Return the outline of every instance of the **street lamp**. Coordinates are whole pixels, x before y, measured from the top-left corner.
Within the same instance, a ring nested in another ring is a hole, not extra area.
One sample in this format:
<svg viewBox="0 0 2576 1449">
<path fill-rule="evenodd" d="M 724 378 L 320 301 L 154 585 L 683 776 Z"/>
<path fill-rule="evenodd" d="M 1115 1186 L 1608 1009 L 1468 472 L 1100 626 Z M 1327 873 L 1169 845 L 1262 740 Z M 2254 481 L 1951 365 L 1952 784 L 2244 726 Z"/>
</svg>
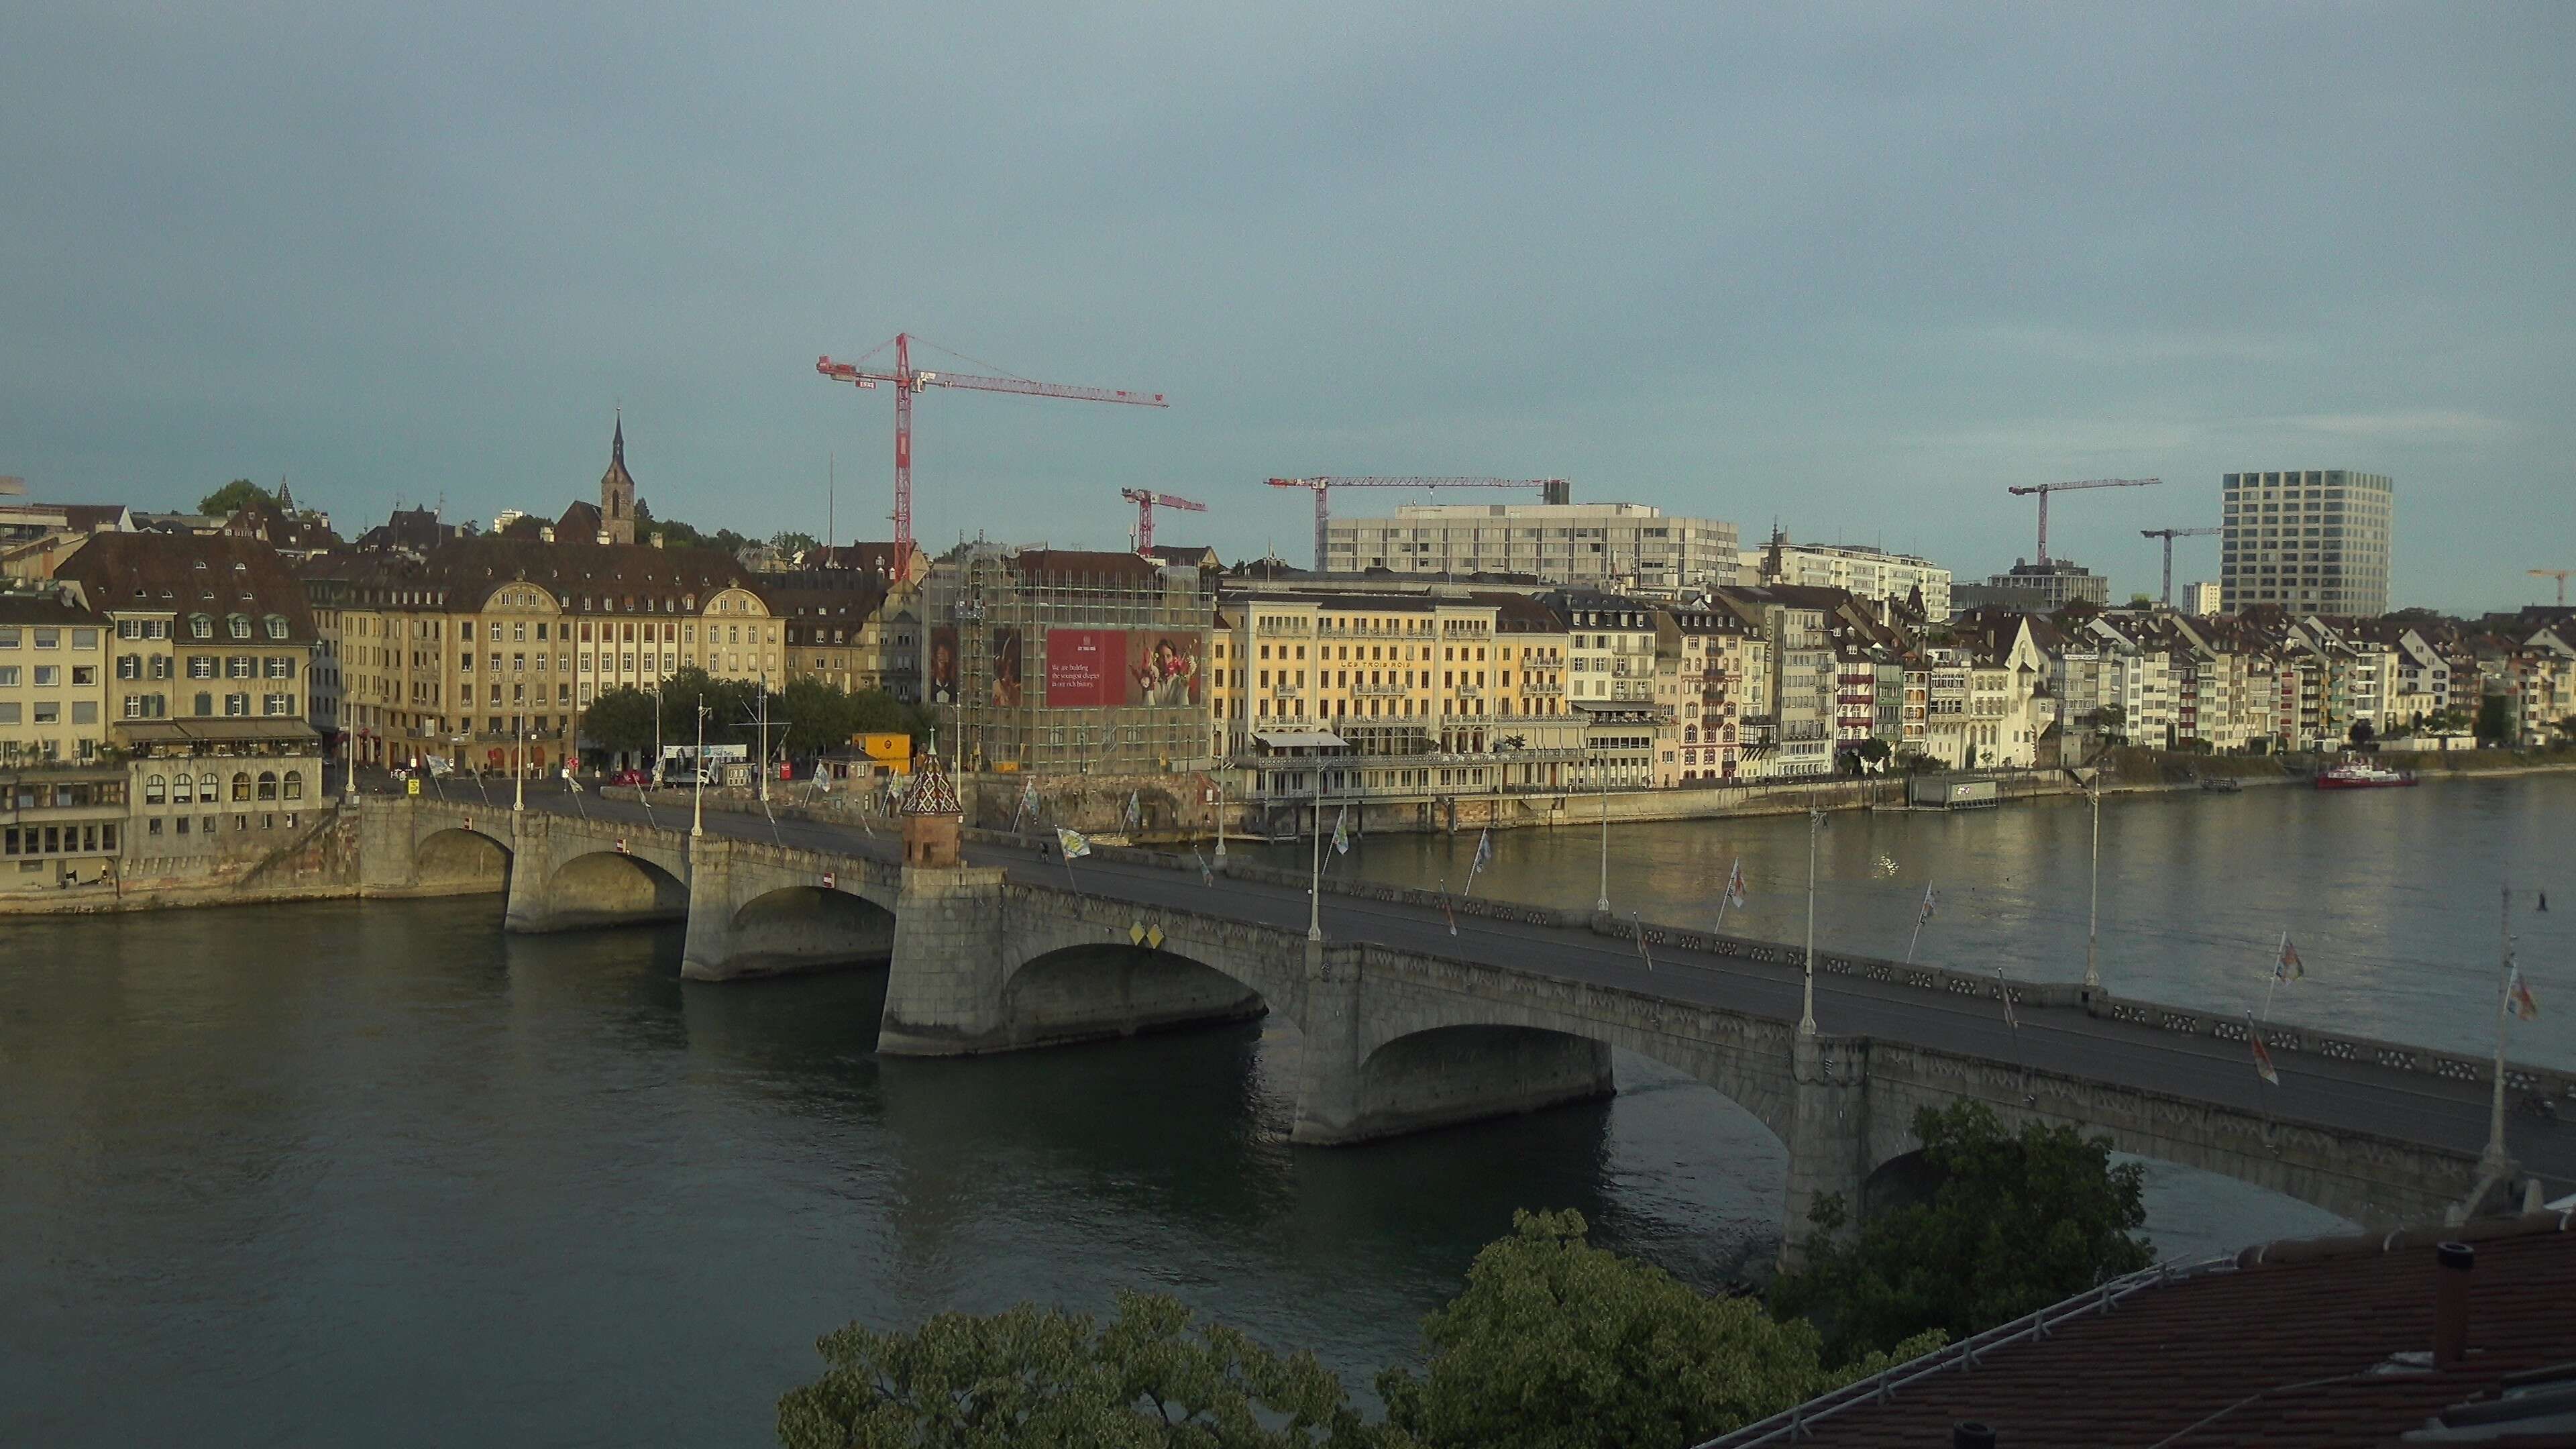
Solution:
<svg viewBox="0 0 2576 1449">
<path fill-rule="evenodd" d="M 526 715 L 513 716 L 516 737 L 514 748 L 514 793 L 513 812 L 524 812 L 525 751 L 526 735 Z"/>
<path fill-rule="evenodd" d="M 703 793 L 706 773 L 704 751 L 704 726 L 709 709 L 701 696 L 697 709 L 697 735 L 691 837 L 703 836 Z"/>
<path fill-rule="evenodd" d="M 1308 938 L 1309 942 L 1322 942 L 1323 936 L 1320 927 L 1320 896 L 1322 771 L 1319 759 L 1315 764 L 1314 777 L 1312 834 L 1313 838 L 1313 863 L 1310 878 L 1310 916 Z"/>
<path fill-rule="evenodd" d="M 2088 993 L 2098 992 L 2102 984 L 2098 966 L 2098 922 L 2101 779 L 2101 757 L 2097 753 L 2091 785 L 2091 834 L 2090 903 L 2088 909 L 2088 932 L 2086 966 L 2084 985 Z"/>
<path fill-rule="evenodd" d="M 1823 810 L 1810 808 L 1810 854 L 1807 895 L 1805 953 L 1802 1018 L 1799 1030 L 1803 1037 L 1814 1037 L 1817 1028 L 1813 1008 L 1813 995 L 1815 964 L 1815 939 L 1814 934 L 1818 836 L 1825 817 Z"/>
<path fill-rule="evenodd" d="M 1599 776 L 1601 812 L 1600 827 L 1600 869 L 1599 888 L 1595 909 L 1597 913 L 1606 915 L 1610 910 L 1608 894 L 1608 813 L 1609 785 L 1607 761 L 1595 757 L 1595 768 Z"/>
</svg>

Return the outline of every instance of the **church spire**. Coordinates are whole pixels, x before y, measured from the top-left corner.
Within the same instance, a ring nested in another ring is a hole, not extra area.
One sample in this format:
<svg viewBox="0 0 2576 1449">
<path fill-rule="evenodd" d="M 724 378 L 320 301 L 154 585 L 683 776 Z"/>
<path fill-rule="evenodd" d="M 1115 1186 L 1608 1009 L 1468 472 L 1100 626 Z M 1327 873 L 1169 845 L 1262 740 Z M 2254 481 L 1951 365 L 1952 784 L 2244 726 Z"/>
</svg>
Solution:
<svg viewBox="0 0 2576 1449">
<path fill-rule="evenodd" d="M 616 409 L 615 424 L 612 441 L 612 463 L 622 468 L 623 462 L 622 408 Z"/>
<path fill-rule="evenodd" d="M 599 509 L 601 542 L 630 543 L 635 542 L 635 484 L 625 464 L 623 454 L 622 411 L 620 407 L 613 433 L 611 465 L 601 480 Z"/>
</svg>

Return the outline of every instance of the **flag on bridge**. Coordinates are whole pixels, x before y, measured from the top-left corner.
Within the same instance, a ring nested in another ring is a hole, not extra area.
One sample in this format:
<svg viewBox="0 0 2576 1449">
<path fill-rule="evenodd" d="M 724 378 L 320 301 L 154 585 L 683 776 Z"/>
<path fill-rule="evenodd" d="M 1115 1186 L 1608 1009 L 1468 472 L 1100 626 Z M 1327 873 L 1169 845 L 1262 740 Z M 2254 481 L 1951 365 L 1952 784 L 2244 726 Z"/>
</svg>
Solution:
<svg viewBox="0 0 2576 1449">
<path fill-rule="evenodd" d="M 2014 1011 L 2010 985 L 2004 975 L 2003 968 L 1997 967 L 1998 984 L 2003 1006 L 2003 1016 L 2009 1030 L 2018 1033 L 2018 1021 Z"/>
<path fill-rule="evenodd" d="M 2275 1086 L 2279 1085 L 2279 1078 L 2270 1056 L 2260 1036 L 2261 1028 L 2248 1013 L 2248 1037 L 2255 1067 L 2261 1079 L 2266 1083 Z"/>
<path fill-rule="evenodd" d="M 2535 998 L 2521 974 L 2517 960 L 2510 968 L 2507 995 L 2508 1008 L 2516 1018 L 2526 1021 L 2537 1019 L 2539 1012 Z"/>
<path fill-rule="evenodd" d="M 2284 983 L 2304 977 L 2304 964 L 2296 948 L 2285 932 L 2276 962 L 2275 983 Z"/>
<path fill-rule="evenodd" d="M 1085 836 L 1069 828 L 1059 827 L 1057 832 L 1061 853 L 1068 861 L 1091 854 L 1089 844 Z"/>
<path fill-rule="evenodd" d="M 1937 892 L 1927 887 L 1920 909 L 1920 923 L 1926 923 L 1935 916 L 1937 908 Z"/>
<path fill-rule="evenodd" d="M 1477 848 L 1471 864 L 1471 875 L 1490 865 L 1493 854 L 1490 841 L 1490 827 L 1481 830 Z"/>
<path fill-rule="evenodd" d="M 1203 886 L 1212 886 L 1213 882 L 1212 869 L 1204 856 L 1194 844 L 1192 848 L 1193 856 L 1202 877 Z"/>
<path fill-rule="evenodd" d="M 1341 808 L 1331 842 L 1336 855 L 1347 855 L 1351 842 L 1348 827 L 1348 807 L 1346 803 Z"/>
<path fill-rule="evenodd" d="M 1126 828 L 1133 830 L 1140 827 L 1142 818 L 1139 792 L 1131 790 L 1131 795 L 1126 805 L 1123 818 Z"/>
<path fill-rule="evenodd" d="M 1746 904 L 1746 886 L 1739 856 L 1733 863 L 1725 892 L 1725 900 L 1728 905 L 1741 910 Z"/>
</svg>

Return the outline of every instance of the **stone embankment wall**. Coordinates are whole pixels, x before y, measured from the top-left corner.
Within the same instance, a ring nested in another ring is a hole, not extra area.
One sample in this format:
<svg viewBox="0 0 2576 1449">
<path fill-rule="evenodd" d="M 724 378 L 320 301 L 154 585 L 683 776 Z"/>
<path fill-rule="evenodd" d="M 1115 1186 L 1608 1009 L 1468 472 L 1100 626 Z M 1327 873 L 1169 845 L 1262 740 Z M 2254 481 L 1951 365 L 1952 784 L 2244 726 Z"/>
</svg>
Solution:
<svg viewBox="0 0 2576 1449">
<path fill-rule="evenodd" d="M 327 808 L 263 852 L 209 857 L 139 857 L 122 861 L 115 878 L 52 892 L 0 897 L 0 914 L 97 913 L 192 906 L 245 904 L 351 896 L 357 894 L 360 852 L 357 813 L 345 807 Z"/>
</svg>

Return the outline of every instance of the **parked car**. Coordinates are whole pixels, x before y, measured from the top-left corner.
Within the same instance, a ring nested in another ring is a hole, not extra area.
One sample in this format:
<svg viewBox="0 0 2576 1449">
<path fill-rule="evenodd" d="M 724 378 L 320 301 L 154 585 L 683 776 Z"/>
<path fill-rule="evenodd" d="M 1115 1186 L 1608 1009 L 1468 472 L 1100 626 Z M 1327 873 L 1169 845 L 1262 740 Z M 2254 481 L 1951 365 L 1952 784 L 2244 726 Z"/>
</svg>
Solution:
<svg viewBox="0 0 2576 1449">
<path fill-rule="evenodd" d="M 650 784 L 650 776 L 642 770 L 629 768 L 616 772 L 607 783 L 616 786 L 628 786 L 641 787 Z"/>
</svg>

